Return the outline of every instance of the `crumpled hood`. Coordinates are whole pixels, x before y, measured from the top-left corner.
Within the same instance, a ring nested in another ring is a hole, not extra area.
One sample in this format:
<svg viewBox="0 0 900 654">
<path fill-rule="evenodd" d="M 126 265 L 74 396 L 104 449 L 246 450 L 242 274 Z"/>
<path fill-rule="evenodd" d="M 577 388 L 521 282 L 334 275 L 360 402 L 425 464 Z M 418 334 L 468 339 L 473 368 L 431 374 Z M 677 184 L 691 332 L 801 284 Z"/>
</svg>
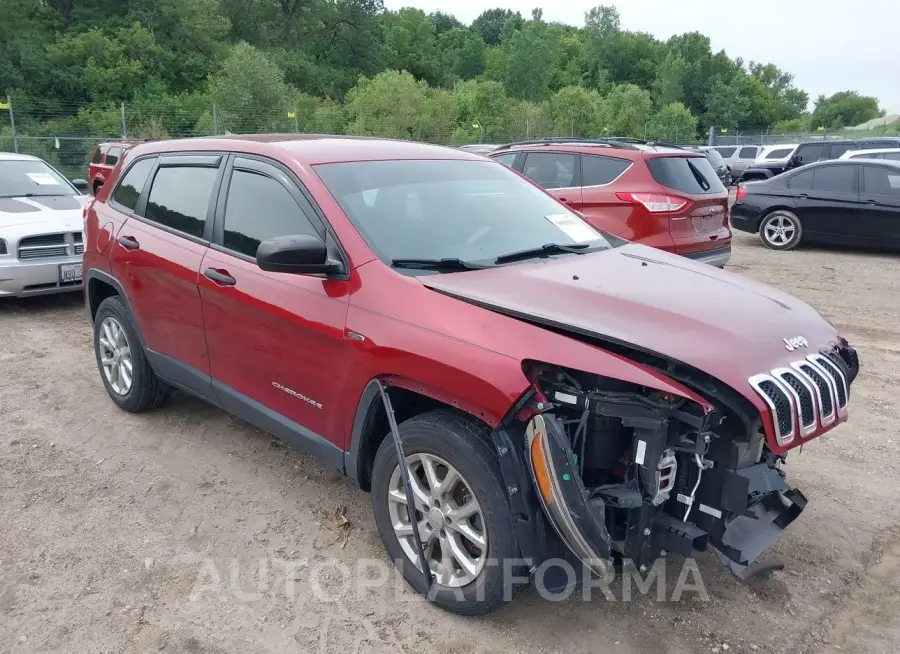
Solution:
<svg viewBox="0 0 900 654">
<path fill-rule="evenodd" d="M 839 342 L 837 331 L 809 305 L 781 291 L 748 278 L 642 245 L 632 244 L 587 255 L 568 255 L 539 262 L 420 278 L 425 286 L 462 300 L 535 323 L 616 342 L 676 360 L 711 374 L 745 395 L 753 394 L 746 379 Z M 809 347 L 789 352 L 784 340 L 800 336 L 808 341 Z M 552 352 L 535 353 L 535 357 L 552 362 Z"/>
</svg>

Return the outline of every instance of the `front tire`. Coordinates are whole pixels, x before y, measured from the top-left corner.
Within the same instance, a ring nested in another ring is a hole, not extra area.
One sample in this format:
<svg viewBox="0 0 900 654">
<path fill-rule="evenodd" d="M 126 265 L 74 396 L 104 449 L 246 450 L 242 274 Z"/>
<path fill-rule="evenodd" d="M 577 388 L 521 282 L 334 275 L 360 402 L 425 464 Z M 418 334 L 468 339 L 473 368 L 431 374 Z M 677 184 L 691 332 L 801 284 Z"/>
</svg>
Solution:
<svg viewBox="0 0 900 654">
<path fill-rule="evenodd" d="M 499 467 L 487 427 L 461 414 L 441 409 L 413 417 L 398 425 L 416 497 L 417 525 L 433 575 L 432 599 L 442 608 L 463 615 L 487 614 L 504 600 L 504 561 L 514 559 L 517 551 L 512 518 Z M 406 501 L 393 439 L 389 434 L 380 445 L 373 464 L 372 487 L 375 521 L 388 553 L 408 582 L 417 592 L 425 594 L 426 590 L 406 510 Z"/>
<path fill-rule="evenodd" d="M 765 217 L 760 225 L 759 232 L 760 238 L 763 244 L 770 249 L 784 251 L 794 249 L 801 242 L 803 230 L 800 220 L 794 213 L 786 210 L 776 210 Z"/>
<path fill-rule="evenodd" d="M 136 413 L 155 408 L 161 405 L 169 395 L 170 388 L 155 375 L 146 358 L 129 310 L 117 295 L 105 299 L 98 308 L 94 321 L 94 342 L 95 356 L 103 383 L 111 399 L 122 409 Z"/>
</svg>

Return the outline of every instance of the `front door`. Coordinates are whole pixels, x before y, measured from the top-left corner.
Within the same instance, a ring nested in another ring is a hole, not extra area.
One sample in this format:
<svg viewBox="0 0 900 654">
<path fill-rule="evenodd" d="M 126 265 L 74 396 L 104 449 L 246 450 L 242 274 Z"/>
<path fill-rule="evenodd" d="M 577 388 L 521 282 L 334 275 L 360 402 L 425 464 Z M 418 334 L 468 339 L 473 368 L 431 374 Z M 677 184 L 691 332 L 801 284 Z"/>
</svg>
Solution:
<svg viewBox="0 0 900 654">
<path fill-rule="evenodd" d="M 218 184 L 222 155 L 167 155 L 161 157 L 150 177 L 149 189 L 145 188 L 132 213 L 119 230 L 113 243 L 110 260 L 112 275 L 122 283 L 155 371 L 165 377 L 192 387 L 209 373 L 203 315 L 198 287 L 198 273 L 211 233 L 215 190 Z M 121 211 L 119 197 L 124 202 L 135 194 L 126 188 L 129 176 L 127 172 L 123 182 L 115 191 L 110 206 Z M 137 172 L 143 162 L 138 160 L 132 168 Z M 202 386 L 195 391 L 203 392 Z"/>
<path fill-rule="evenodd" d="M 339 415 L 340 391 L 347 372 L 344 368 L 344 332 L 348 308 L 349 282 L 317 276 L 264 272 L 257 266 L 255 258 L 259 242 L 275 237 L 303 233 L 326 237 L 325 228 L 290 173 L 271 162 L 236 155 L 227 170 L 217 213 L 213 243 L 202 263 L 199 286 L 206 323 L 206 334 L 213 385 L 221 405 L 281 437 L 304 446 L 322 446 L 324 441 L 343 446 L 341 430 L 345 416 Z M 319 450 L 317 454 L 328 457 L 330 452 Z"/>
</svg>

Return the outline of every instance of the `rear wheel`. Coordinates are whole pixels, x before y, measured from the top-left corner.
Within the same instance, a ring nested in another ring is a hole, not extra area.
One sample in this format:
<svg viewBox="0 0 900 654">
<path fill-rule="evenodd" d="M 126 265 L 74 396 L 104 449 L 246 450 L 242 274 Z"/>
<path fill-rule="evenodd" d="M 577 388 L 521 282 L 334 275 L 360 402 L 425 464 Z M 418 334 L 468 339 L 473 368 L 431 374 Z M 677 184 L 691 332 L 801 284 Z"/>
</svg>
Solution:
<svg viewBox="0 0 900 654">
<path fill-rule="evenodd" d="M 504 561 L 516 556 L 512 519 L 499 468 L 487 428 L 473 420 L 448 410 L 436 410 L 412 418 L 402 423 L 399 428 L 415 497 L 417 527 L 433 578 L 432 598 L 439 606 L 459 614 L 472 615 L 487 613 L 504 600 Z M 411 586 L 420 593 L 427 592 L 407 511 L 405 491 L 392 437 L 388 435 L 382 442 L 375 458 L 372 475 L 372 491 L 376 524 L 389 554 Z"/>
<path fill-rule="evenodd" d="M 764 218 L 760 225 L 759 232 L 761 240 L 766 247 L 776 250 L 789 250 L 795 248 L 800 242 L 802 238 L 802 226 L 798 217 L 792 212 L 785 210 L 777 210 Z"/>
</svg>

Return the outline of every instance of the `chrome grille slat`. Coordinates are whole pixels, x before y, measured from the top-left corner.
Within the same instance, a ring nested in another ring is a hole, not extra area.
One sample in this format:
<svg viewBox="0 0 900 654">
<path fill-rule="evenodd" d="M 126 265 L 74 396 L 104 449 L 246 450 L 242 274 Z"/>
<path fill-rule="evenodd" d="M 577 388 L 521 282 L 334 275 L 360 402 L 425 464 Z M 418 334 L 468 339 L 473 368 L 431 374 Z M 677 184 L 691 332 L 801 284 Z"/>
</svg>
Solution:
<svg viewBox="0 0 900 654">
<path fill-rule="evenodd" d="M 83 254 L 84 250 L 83 237 L 82 232 L 68 232 L 27 237 L 20 239 L 18 246 L 18 259 L 23 260 L 29 260 L 64 257 Z"/>
<path fill-rule="evenodd" d="M 782 445 L 790 443 L 798 433 L 802 438 L 812 434 L 820 427 L 826 427 L 834 423 L 839 415 L 845 415 L 849 397 L 849 385 L 846 372 L 836 363 L 820 353 L 816 353 L 782 367 L 751 377 L 747 380 L 772 412 L 776 440 Z"/>
</svg>

